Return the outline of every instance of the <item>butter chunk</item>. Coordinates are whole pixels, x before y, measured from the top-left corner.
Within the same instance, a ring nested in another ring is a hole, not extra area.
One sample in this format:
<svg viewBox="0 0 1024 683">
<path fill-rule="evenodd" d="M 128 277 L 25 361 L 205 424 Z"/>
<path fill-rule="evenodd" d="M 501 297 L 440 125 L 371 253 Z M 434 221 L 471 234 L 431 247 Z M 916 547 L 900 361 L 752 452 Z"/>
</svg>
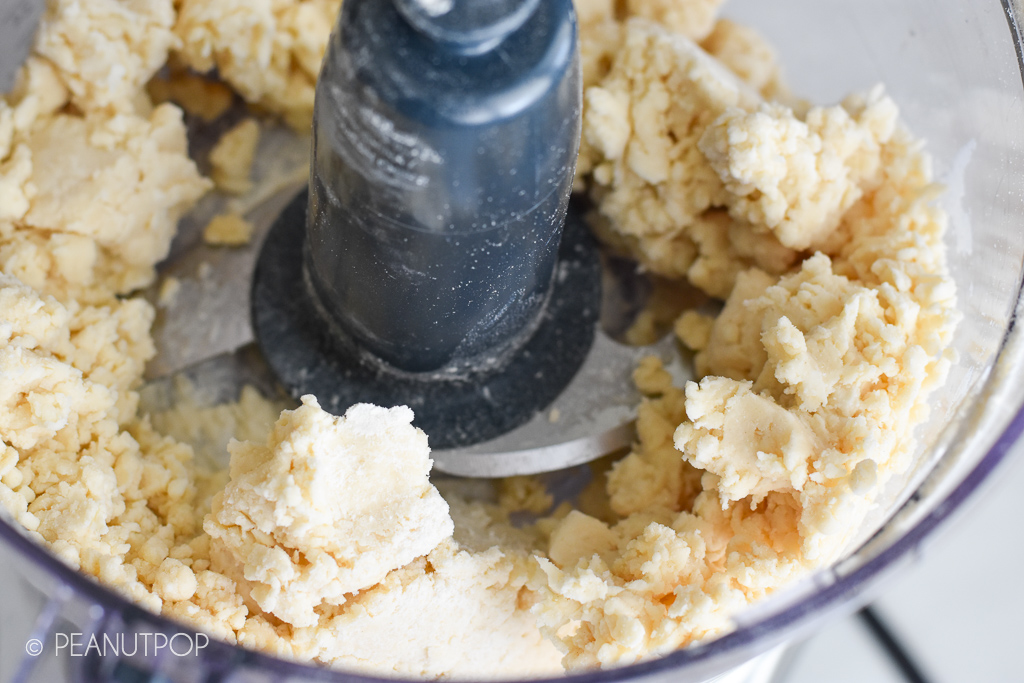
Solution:
<svg viewBox="0 0 1024 683">
<path fill-rule="evenodd" d="M 385 409 L 367 405 L 355 405 L 340 419 L 323 412 L 313 397 L 305 397 L 301 408 L 283 413 L 265 445 L 231 442 L 231 482 L 216 498 L 203 527 L 212 538 L 211 551 L 215 568 L 244 581 L 253 602 L 265 612 L 299 628 L 317 623 L 317 606 L 343 604 L 350 594 L 380 582 L 390 572 L 426 554 L 454 531 L 447 505 L 427 478 L 431 465 L 426 435 L 411 425 L 413 414 L 408 408 Z"/>
</svg>

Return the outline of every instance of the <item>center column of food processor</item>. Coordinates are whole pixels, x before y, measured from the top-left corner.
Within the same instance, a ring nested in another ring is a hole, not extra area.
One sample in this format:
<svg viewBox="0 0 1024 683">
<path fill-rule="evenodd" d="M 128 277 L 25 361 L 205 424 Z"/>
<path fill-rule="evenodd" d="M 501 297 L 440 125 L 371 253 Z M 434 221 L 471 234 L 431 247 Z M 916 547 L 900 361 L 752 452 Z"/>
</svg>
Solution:
<svg viewBox="0 0 1024 683">
<path fill-rule="evenodd" d="M 559 397 L 584 363 L 596 335 L 601 304 L 601 268 L 597 249 L 578 211 L 568 209 L 581 133 L 582 92 L 576 18 L 571 0 L 346 0 L 330 39 L 316 91 L 309 190 L 281 213 L 263 244 L 252 284 L 252 323 L 267 362 L 294 398 L 313 393 L 326 409 L 339 414 L 355 403 L 410 406 L 436 452 L 486 442 L 525 424 Z M 530 460 L 520 467 L 535 471 L 552 464 Z"/>
<path fill-rule="evenodd" d="M 533 333 L 551 287 L 574 172 L 579 134 L 579 82 L 573 13 L 568 1 L 510 0 L 349 0 L 328 49 L 317 92 L 304 270 L 320 310 L 347 342 L 404 372 L 466 372 L 498 366 Z"/>
</svg>

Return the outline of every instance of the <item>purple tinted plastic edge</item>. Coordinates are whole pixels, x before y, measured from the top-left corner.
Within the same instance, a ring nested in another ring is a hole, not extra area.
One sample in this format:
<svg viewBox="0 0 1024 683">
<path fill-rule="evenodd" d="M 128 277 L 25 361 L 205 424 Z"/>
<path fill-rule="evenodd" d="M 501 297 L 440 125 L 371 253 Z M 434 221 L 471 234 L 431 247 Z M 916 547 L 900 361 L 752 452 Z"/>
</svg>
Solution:
<svg viewBox="0 0 1024 683">
<path fill-rule="evenodd" d="M 804 621 L 806 615 L 819 612 L 826 607 L 837 607 L 847 597 L 879 577 L 885 569 L 912 552 L 976 491 L 1000 464 L 1024 431 L 1024 409 L 1023 405 L 1001 435 L 974 469 L 929 514 L 908 530 L 902 539 L 848 574 L 774 615 L 705 644 L 675 651 L 660 658 L 624 667 L 549 678 L 528 679 L 533 683 L 609 683 L 674 671 L 688 664 L 709 663 L 754 645 L 767 633 L 773 633 L 778 641 Z M 0 539 L 40 566 L 59 583 L 70 587 L 105 609 L 119 612 L 126 623 L 147 622 L 163 631 L 195 633 L 194 629 L 141 608 L 87 576 L 71 568 L 0 519 Z M 380 678 L 293 663 L 216 640 L 210 639 L 208 661 L 272 672 L 284 676 L 298 676 L 305 680 L 338 683 L 421 683 L 421 679 Z M 1008 22 L 1024 84 L 1024 47 L 1011 0 L 1000 0 Z M 1003 344 L 1018 322 L 1016 310 L 1011 316 Z M 1018 285 L 1017 302 L 1021 301 L 1024 291 L 1024 283 Z"/>
</svg>

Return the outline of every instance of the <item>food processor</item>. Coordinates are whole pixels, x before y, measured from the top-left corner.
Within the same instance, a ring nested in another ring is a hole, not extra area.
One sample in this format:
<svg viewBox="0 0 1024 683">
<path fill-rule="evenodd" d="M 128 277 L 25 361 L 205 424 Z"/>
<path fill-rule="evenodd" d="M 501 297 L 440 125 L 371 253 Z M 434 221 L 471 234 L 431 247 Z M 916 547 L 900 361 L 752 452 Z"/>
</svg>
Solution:
<svg viewBox="0 0 1024 683">
<path fill-rule="evenodd" d="M 782 648 L 815 628 L 821 621 L 851 611 L 870 600 L 885 577 L 916 558 L 922 543 L 953 515 L 995 469 L 1024 428 L 1024 348 L 1016 317 L 1020 311 L 1024 245 L 1017 221 L 1024 213 L 1024 194 L 1018 189 L 1024 164 L 1024 100 L 1021 96 L 1021 40 L 1016 3 L 905 0 L 860 2 L 783 0 L 772 4 L 733 0 L 724 12 L 760 30 L 776 45 L 793 91 L 826 102 L 882 81 L 899 105 L 908 127 L 927 141 L 940 180 L 948 189 L 941 199 L 951 218 L 946 242 L 963 318 L 953 344 L 959 356 L 943 389 L 932 396 L 930 417 L 917 431 L 921 452 L 914 469 L 892 482 L 846 558 L 736 615 L 734 630 L 719 638 L 631 666 L 566 676 L 581 683 L 618 680 L 729 681 L 769 680 Z M 365 675 L 314 668 L 211 640 L 200 649 L 201 638 L 185 627 L 141 609 L 66 566 L 1 520 L 4 619 L 0 620 L 0 681 L 182 681 L 382 681 Z M 226 281 L 250 276 L 236 261 L 243 254 L 207 254 L 197 260 L 182 238 L 164 270 L 196 284 L 182 298 L 197 323 L 215 319 L 218 306 L 247 308 L 248 288 L 226 286 Z M 305 152 L 290 134 L 267 135 L 259 158 L 274 162 L 262 172 L 275 183 L 248 210 L 264 235 L 296 194 L 287 167 L 302 169 Z M 123 642 L 137 634 L 191 648 L 183 657 L 169 648 L 130 656 L 102 657 L 80 650 L 81 656 L 53 656 L 54 636 L 71 632 Z M 266 383 L 266 371 L 243 345 L 245 334 L 219 329 L 220 349 L 208 339 L 195 359 L 164 360 L 168 370 L 184 368 L 218 350 L 229 354 L 216 360 L 228 386 L 243 380 Z M 157 344 L 168 348 L 177 325 L 170 309 L 157 329 Z M 183 235 L 219 210 L 213 197 L 183 226 Z M 621 426 L 622 414 L 607 423 L 611 432 Z M 33 651 L 35 643 L 46 644 L 43 654 Z M 157 382 L 151 393 L 170 391 Z"/>
</svg>

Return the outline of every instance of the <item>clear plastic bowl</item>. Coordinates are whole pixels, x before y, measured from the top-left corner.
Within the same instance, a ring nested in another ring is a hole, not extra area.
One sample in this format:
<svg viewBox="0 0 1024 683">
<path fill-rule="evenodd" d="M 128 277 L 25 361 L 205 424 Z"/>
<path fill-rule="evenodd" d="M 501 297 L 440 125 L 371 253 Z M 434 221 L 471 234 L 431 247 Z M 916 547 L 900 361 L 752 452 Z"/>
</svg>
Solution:
<svg viewBox="0 0 1024 683">
<path fill-rule="evenodd" d="M 1024 258 L 1024 104 L 1017 2 L 990 0 L 774 0 L 732 0 L 725 13 L 764 32 L 779 49 L 791 88 L 817 102 L 833 102 L 850 92 L 884 82 L 914 133 L 927 139 L 938 177 L 949 186 L 943 200 L 952 220 L 947 240 L 963 318 L 954 342 L 960 357 L 945 387 L 933 396 L 931 421 L 919 428 L 922 446 L 921 464 L 889 490 L 888 501 L 865 529 L 863 542 L 844 561 L 739 614 L 735 631 L 719 639 L 630 667 L 578 674 L 562 679 L 587 683 L 627 680 L 703 681 L 727 672 L 776 646 L 804 635 L 826 618 L 851 611 L 870 600 L 882 579 L 916 556 L 923 542 L 961 507 L 995 469 L 1024 428 L 1024 332 L 1014 324 L 1021 309 L 1021 283 Z M 274 681 L 374 681 L 380 679 L 313 668 L 214 641 L 197 656 L 145 658 L 63 658 L 26 655 L 26 645 L 32 637 L 51 644 L 56 633 L 186 633 L 190 630 L 136 607 L 68 567 L 0 521 L 0 581 L 4 587 L 0 610 L 0 681 L 156 681 L 232 683 Z"/>
</svg>

